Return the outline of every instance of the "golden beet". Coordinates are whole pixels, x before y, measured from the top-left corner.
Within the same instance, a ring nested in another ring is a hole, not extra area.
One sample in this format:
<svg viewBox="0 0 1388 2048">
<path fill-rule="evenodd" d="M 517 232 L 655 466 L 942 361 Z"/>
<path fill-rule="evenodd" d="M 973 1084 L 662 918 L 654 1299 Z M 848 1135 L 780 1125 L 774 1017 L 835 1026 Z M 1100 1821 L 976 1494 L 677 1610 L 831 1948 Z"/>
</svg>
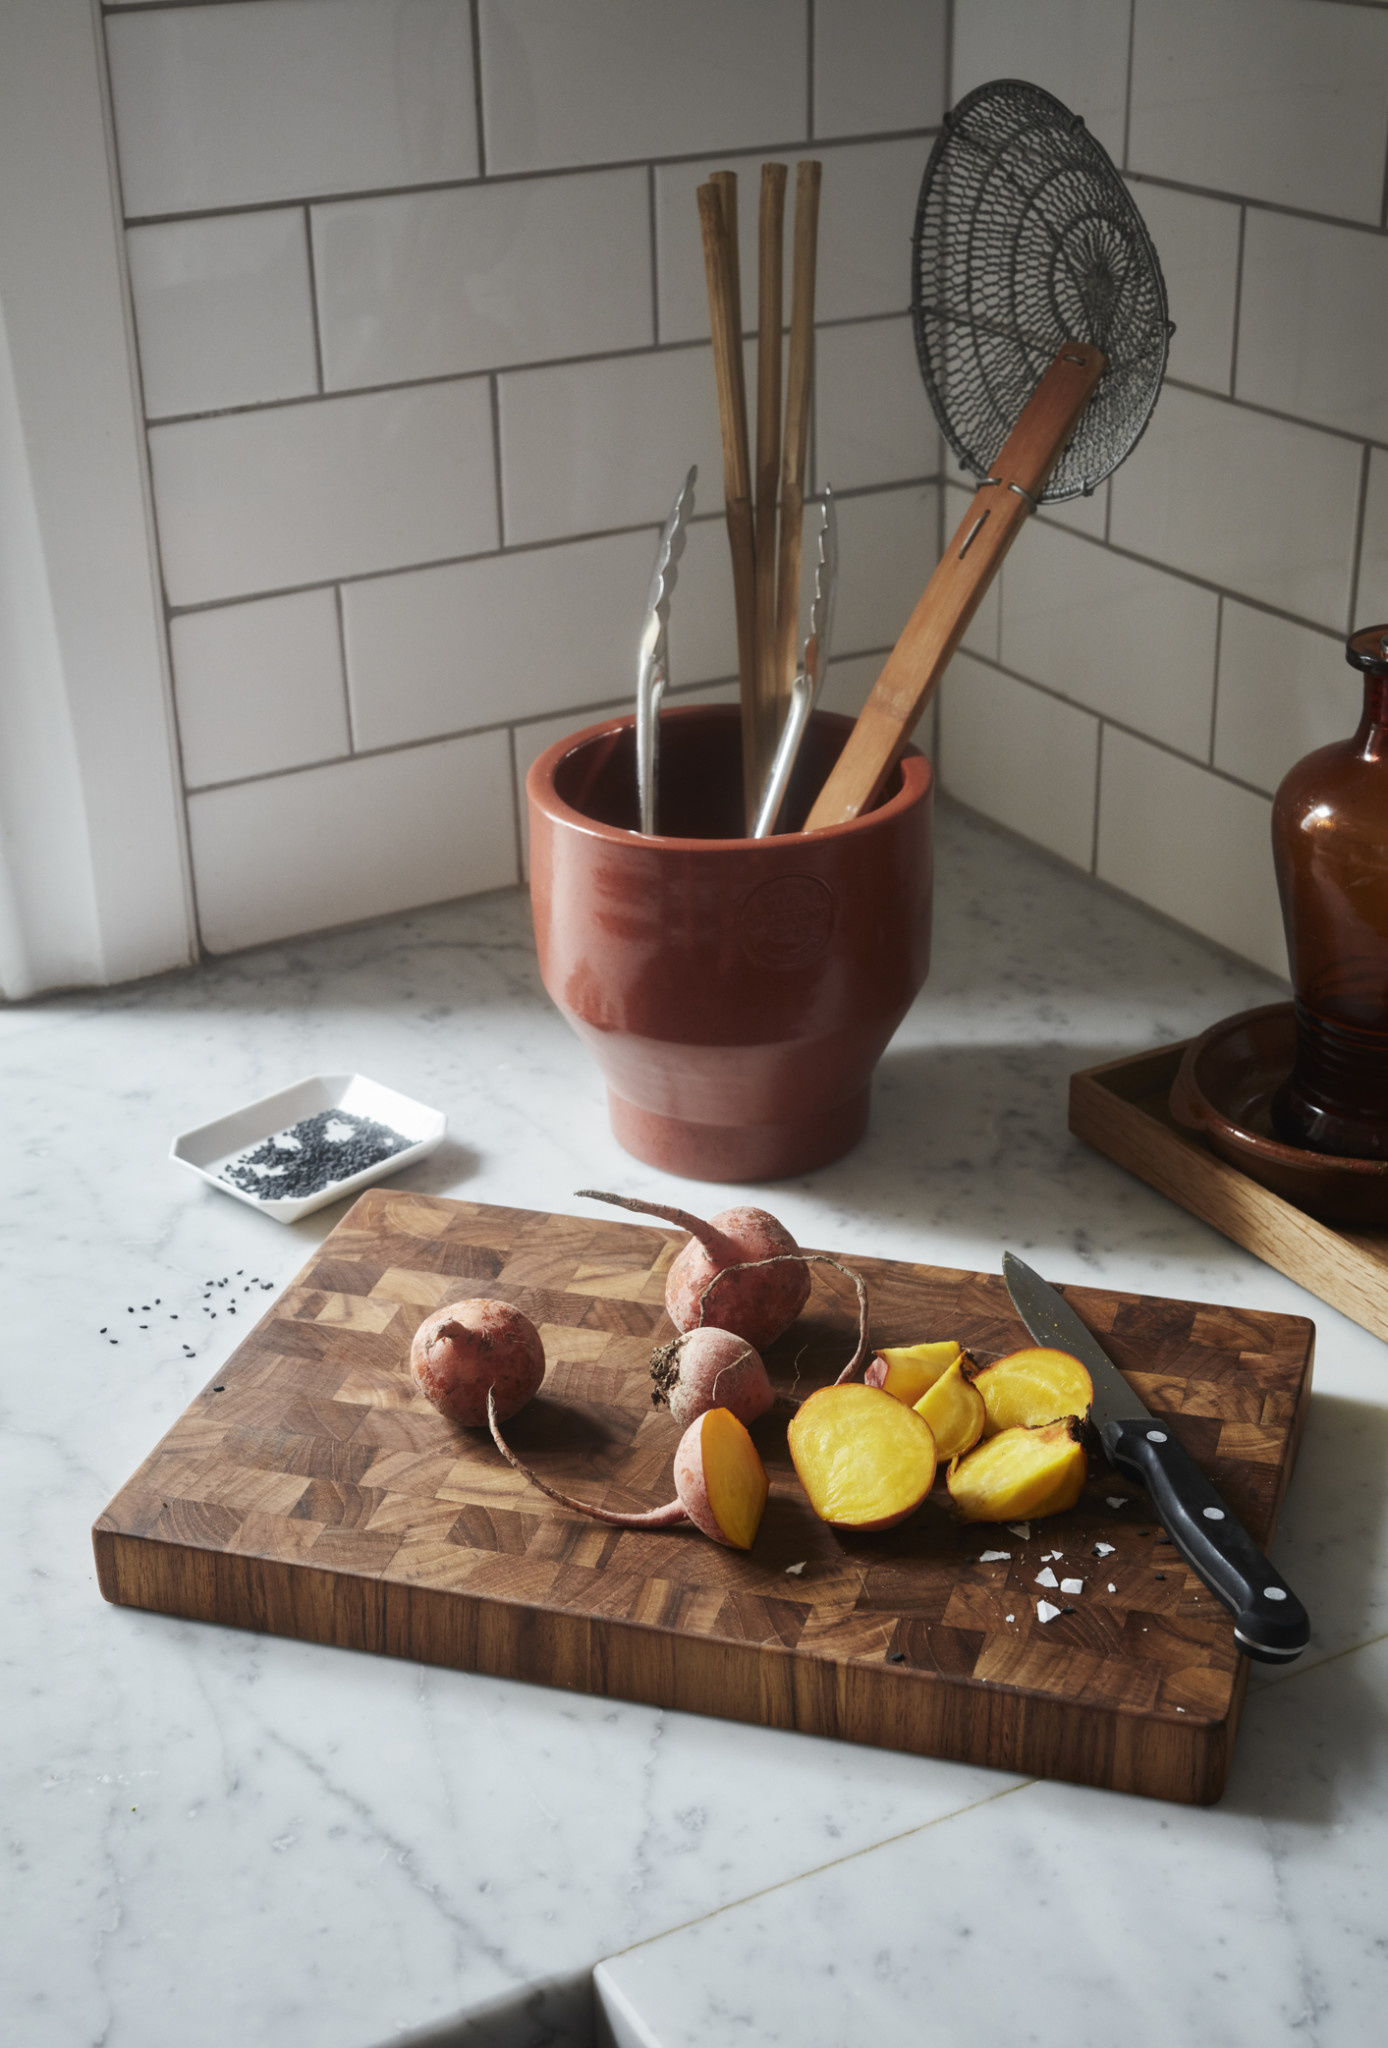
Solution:
<svg viewBox="0 0 1388 2048">
<path fill-rule="evenodd" d="M 989 1436 L 1013 1427 L 1036 1427 L 1069 1416 L 1084 1416 L 1092 1405 L 1093 1391 L 1090 1376 L 1078 1359 L 1063 1351 L 1047 1347 L 1027 1347 L 984 1368 L 976 1374 L 973 1382 L 982 1396 L 987 1414 L 985 1433 Z"/>
<path fill-rule="evenodd" d="M 923 1503 L 934 1481 L 937 1459 L 934 1437 L 927 1423 L 912 1409 L 878 1388 L 851 1383 L 824 1387 L 801 1404 L 788 1428 L 788 1444 L 798 1477 L 818 1517 L 831 1524 L 865 1531 L 887 1529 L 904 1519 Z"/>
<path fill-rule="evenodd" d="M 1081 1442 L 1079 1418 L 1071 1416 L 1037 1428 L 1015 1427 L 999 1432 L 950 1465 L 947 1476 L 948 1491 L 960 1518 L 969 1522 L 1000 1522 L 1040 1518 L 1069 1509 L 1078 1499 L 1087 1475 L 1087 1459 Z"/>
<path fill-rule="evenodd" d="M 947 1460 L 963 1454 L 977 1442 L 984 1430 L 986 1413 L 984 1401 L 974 1385 L 964 1375 L 964 1361 L 961 1353 L 949 1368 L 914 1405 L 915 1410 L 929 1425 L 935 1438 L 938 1459 Z"/>
</svg>

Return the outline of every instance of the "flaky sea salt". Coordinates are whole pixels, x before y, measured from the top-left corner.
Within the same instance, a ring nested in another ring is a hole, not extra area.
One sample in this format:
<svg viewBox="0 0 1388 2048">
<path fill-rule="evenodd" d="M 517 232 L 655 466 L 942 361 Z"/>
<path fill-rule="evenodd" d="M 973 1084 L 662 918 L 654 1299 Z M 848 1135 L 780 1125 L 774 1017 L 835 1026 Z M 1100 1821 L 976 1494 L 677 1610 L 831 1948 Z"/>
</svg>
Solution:
<svg viewBox="0 0 1388 2048">
<path fill-rule="evenodd" d="M 1062 1610 L 1043 1599 L 1038 1602 L 1037 1609 L 1038 1620 L 1044 1625 L 1056 1618 Z"/>
<path fill-rule="evenodd" d="M 1050 1588 L 1056 1588 L 1058 1584 L 1056 1576 L 1048 1564 L 1036 1577 L 1035 1583 Z"/>
<path fill-rule="evenodd" d="M 1117 1590 L 1116 1584 L 1109 1582 L 1107 1589 L 1110 1594 L 1116 1594 Z"/>
<path fill-rule="evenodd" d="M 1106 1504 L 1113 1509 L 1120 1509 L 1128 1504 L 1127 1497 L 1121 1496 L 1115 1497 L 1106 1497 Z"/>
<path fill-rule="evenodd" d="M 1078 1578 L 1065 1578 L 1060 1581 L 1060 1590 L 1067 1595 L 1078 1595 L 1083 1593 L 1083 1581 Z"/>
<path fill-rule="evenodd" d="M 1100 1541 L 1093 1546 L 1093 1554 L 1103 1558 L 1114 1553 L 1116 1546 Z"/>
<path fill-rule="evenodd" d="M 1006 1525 L 1013 1534 L 1026 1541 L 1030 1536 L 1030 1522 L 1019 1523 Z"/>
<path fill-rule="evenodd" d="M 979 1562 L 1010 1561 L 1011 1552 L 1003 1550 L 987 1550 L 981 1554 Z"/>
<path fill-rule="evenodd" d="M 786 1571 L 786 1575 L 798 1575 L 804 1572 L 806 1560 L 787 1566 Z"/>
</svg>

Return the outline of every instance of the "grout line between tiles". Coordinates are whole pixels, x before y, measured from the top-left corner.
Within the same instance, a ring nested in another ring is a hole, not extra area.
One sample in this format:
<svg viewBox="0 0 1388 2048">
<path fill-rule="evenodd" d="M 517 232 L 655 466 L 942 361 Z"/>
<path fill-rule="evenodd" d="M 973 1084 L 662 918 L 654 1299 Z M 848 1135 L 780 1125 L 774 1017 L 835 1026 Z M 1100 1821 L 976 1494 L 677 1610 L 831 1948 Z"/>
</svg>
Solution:
<svg viewBox="0 0 1388 2048">
<path fill-rule="evenodd" d="M 1136 0 L 1129 0 L 1129 17 L 1128 22 L 1122 154 L 1122 167 L 1125 173 L 1128 169 L 1131 127 L 1133 88 Z"/>
<path fill-rule="evenodd" d="M 968 649 L 963 651 L 979 663 L 1051 700 L 1076 710 L 1186 765 L 1190 765 L 1224 783 L 1265 799 L 1271 798 L 1271 791 L 1201 759 L 1107 712 L 1099 713 L 1091 706 L 996 660 Z"/>
<path fill-rule="evenodd" d="M 1328 1666 L 1360 1653 L 1388 1640 L 1388 1632 L 1381 1632 L 1360 1642 L 1348 1645 L 1339 1650 L 1330 1652 L 1318 1660 L 1309 1664 L 1299 1660 L 1295 1668 L 1282 1670 L 1275 1676 L 1262 1677 L 1256 1687 L 1250 1687 L 1245 1700 L 1245 1714 L 1253 1701 L 1279 1689 L 1284 1685 L 1320 1672 Z"/>
<path fill-rule="evenodd" d="M 1228 394 L 1232 401 L 1236 396 L 1238 354 L 1240 334 L 1245 245 L 1248 209 L 1243 205 L 1239 211 L 1235 274 L 1235 289 L 1231 331 Z"/>
<path fill-rule="evenodd" d="M 1367 510 L 1367 501 L 1372 460 L 1371 449 L 1366 444 L 1363 453 L 1351 557 L 1351 585 L 1346 630 L 1347 635 L 1354 632 L 1360 585 L 1362 580 L 1363 552 Z"/>
<path fill-rule="evenodd" d="M 265 598 L 330 587 L 333 582 L 354 585 L 436 569 L 550 551 L 559 548 L 643 533 L 659 533 L 662 521 L 654 515 L 621 526 L 553 536 L 533 541 L 510 542 L 503 546 L 334 576 L 323 576 L 298 583 L 225 594 L 168 607 L 171 615 L 177 616 L 257 602 Z M 924 489 L 940 482 L 936 474 L 882 484 L 855 486 L 834 493 L 839 503 Z M 725 518 L 722 509 L 693 515 L 690 526 L 721 524 Z M 807 492 L 807 504 L 815 494 Z"/>
<path fill-rule="evenodd" d="M 474 83 L 474 101 L 478 168 L 479 178 L 485 181 L 487 177 L 479 6 L 479 0 L 470 0 L 470 33 Z"/>
<path fill-rule="evenodd" d="M 1098 730 L 1096 738 L 1096 762 L 1090 860 L 1088 872 L 1092 875 L 1098 875 L 1098 865 L 1103 753 L 1107 720 L 1101 716 L 1098 722 Z"/>
<path fill-rule="evenodd" d="M 1208 751 L 1208 765 L 1214 766 L 1215 754 L 1223 624 L 1226 599 L 1222 592 L 1217 600 L 1216 627 Z"/>
<path fill-rule="evenodd" d="M 163 429 L 206 421 L 253 415 L 345 399 L 355 399 L 471 381 L 490 376 L 530 376 L 556 369 L 712 349 L 707 336 L 694 336 L 526 361 L 500 362 L 364 384 L 337 387 L 318 393 L 269 398 L 207 409 L 145 417 L 147 429 Z M 909 318 L 908 305 L 885 310 L 815 321 L 816 332 L 884 324 Z M 756 334 L 754 328 L 747 330 L 747 339 Z"/>
<path fill-rule="evenodd" d="M 508 756 L 510 773 L 512 819 L 517 882 L 523 887 L 527 878 L 524 841 L 521 813 L 525 798 L 519 774 L 515 727 L 509 727 L 507 731 Z"/>
<path fill-rule="evenodd" d="M 419 737 L 303 761 L 280 768 L 188 786 L 186 795 L 202 796 L 336 767 L 504 732 L 515 734 L 560 719 L 590 720 L 606 715 L 621 716 L 625 700 L 608 695 L 584 703 L 548 707 L 520 716 L 426 734 Z M 701 692 L 738 684 L 736 671 L 727 674 L 704 677 L 670 688 L 663 701 L 668 705 L 694 698 Z M 828 671 L 831 675 L 836 667 L 860 660 L 884 658 L 889 650 L 886 644 L 832 656 Z"/>
<path fill-rule="evenodd" d="M 647 166 L 648 225 L 650 271 L 652 347 L 658 350 L 661 346 L 659 278 L 659 250 L 656 184 L 654 166 Z"/>
<path fill-rule="evenodd" d="M 815 60 L 816 0 L 806 0 L 806 113 L 805 132 L 807 143 L 815 143 Z"/>
<path fill-rule="evenodd" d="M 356 757 L 357 749 L 348 672 L 344 609 L 341 583 L 332 585 L 341 667 L 343 696 L 348 736 L 349 754 Z"/>
<path fill-rule="evenodd" d="M 326 395 L 322 338 L 322 323 L 313 232 L 312 209 L 306 202 L 301 210 L 310 298 L 310 314 L 317 392 L 319 396 Z M 146 425 L 151 424 L 146 413 Z"/>
<path fill-rule="evenodd" d="M 496 509 L 497 531 L 499 545 L 497 553 L 507 553 L 501 434 L 501 415 L 498 374 L 494 372 L 489 374 L 489 404 L 493 453 L 493 475 Z"/>
<path fill-rule="evenodd" d="M 612 171 L 704 164 L 719 153 L 702 149 L 666 155 L 631 157 L 590 163 L 536 166 L 509 172 L 490 171 L 485 177 L 451 177 L 349 189 L 279 194 L 275 198 L 224 202 L 216 205 L 171 209 L 122 216 L 124 227 L 168 224 L 283 209 L 302 203 L 345 205 L 357 202 L 488 188 L 500 185 L 598 175 Z M 818 139 L 816 148 L 830 151 L 910 141 L 930 142 L 939 131 L 934 127 L 912 127 Z M 803 137 L 740 144 L 721 153 L 724 162 L 751 162 L 759 157 L 792 155 L 806 145 Z M 234 0 L 217 0 L 217 4 L 234 4 Z"/>
</svg>

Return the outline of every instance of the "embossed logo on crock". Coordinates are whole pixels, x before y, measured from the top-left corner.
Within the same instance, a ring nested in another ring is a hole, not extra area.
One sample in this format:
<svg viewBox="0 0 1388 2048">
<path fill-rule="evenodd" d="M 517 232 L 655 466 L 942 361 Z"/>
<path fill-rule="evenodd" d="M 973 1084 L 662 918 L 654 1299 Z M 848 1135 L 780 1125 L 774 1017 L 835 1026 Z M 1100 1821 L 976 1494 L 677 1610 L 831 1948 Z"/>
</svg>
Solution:
<svg viewBox="0 0 1388 2048">
<path fill-rule="evenodd" d="M 836 906 L 834 894 L 826 884 L 812 876 L 783 876 L 766 881 L 753 891 L 741 908 L 740 927 L 744 948 L 756 964 L 772 968 L 792 968 L 809 964 L 824 951 L 834 927 Z"/>
</svg>

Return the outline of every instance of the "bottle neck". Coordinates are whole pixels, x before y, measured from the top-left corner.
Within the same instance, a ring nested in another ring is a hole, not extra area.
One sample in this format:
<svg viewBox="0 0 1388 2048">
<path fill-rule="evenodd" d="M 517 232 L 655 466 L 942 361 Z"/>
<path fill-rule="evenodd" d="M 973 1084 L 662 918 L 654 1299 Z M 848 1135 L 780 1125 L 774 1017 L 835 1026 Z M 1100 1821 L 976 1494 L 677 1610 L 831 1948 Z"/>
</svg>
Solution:
<svg viewBox="0 0 1388 2048">
<path fill-rule="evenodd" d="M 1365 671 L 1362 716 L 1353 742 L 1356 755 L 1368 762 L 1388 758 L 1388 669 Z"/>
</svg>

